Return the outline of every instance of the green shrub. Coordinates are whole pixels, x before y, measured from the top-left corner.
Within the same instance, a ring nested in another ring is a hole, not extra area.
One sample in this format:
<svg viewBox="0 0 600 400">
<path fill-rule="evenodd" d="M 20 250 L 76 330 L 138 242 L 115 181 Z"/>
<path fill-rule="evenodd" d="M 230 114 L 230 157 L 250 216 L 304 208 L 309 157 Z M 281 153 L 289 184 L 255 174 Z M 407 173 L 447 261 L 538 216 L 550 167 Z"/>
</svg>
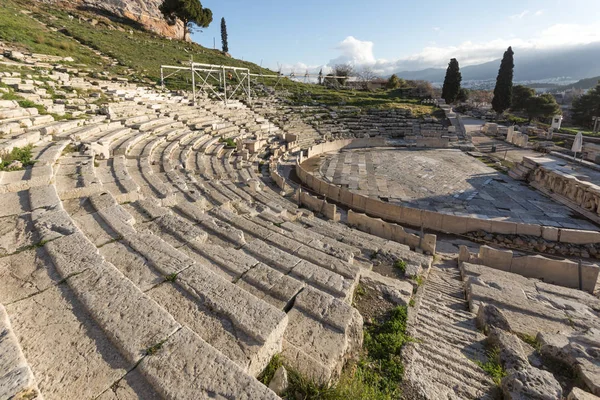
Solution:
<svg viewBox="0 0 600 400">
<path fill-rule="evenodd" d="M 14 161 L 20 161 L 24 167 L 26 167 L 34 164 L 36 162 L 32 158 L 32 147 L 33 146 L 29 145 L 22 148 L 17 147 L 13 148 L 11 152 L 0 155 L 2 162 L 0 162 L 0 170 L 9 171 L 8 166 Z M 15 170 L 14 168 L 10 170 Z"/>
<path fill-rule="evenodd" d="M 398 269 L 399 270 L 403 273 L 407 272 L 406 271 L 406 263 L 404 260 L 398 259 L 394 262 L 394 268 Z"/>
</svg>

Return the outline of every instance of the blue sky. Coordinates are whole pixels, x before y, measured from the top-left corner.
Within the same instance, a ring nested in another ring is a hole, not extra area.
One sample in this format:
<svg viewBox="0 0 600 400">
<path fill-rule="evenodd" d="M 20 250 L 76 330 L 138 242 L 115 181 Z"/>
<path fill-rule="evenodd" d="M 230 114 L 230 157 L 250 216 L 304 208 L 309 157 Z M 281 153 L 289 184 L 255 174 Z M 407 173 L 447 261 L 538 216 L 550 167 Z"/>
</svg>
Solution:
<svg viewBox="0 0 600 400">
<path fill-rule="evenodd" d="M 368 65 L 380 73 L 445 66 L 451 57 L 457 57 L 463 66 L 500 58 L 508 45 L 521 49 L 569 46 L 600 41 L 600 0 L 521 0 L 493 1 L 485 0 L 443 1 L 433 0 L 418 2 L 382 0 L 376 2 L 331 0 L 327 1 L 308 0 L 291 2 L 283 1 L 226 1 L 206 0 L 201 3 L 213 11 L 214 20 L 210 27 L 193 36 L 194 40 L 207 47 L 213 47 L 213 36 L 220 49 L 220 20 L 224 15 L 228 28 L 230 53 L 235 57 L 255 62 L 276 70 L 280 64 L 285 72 L 311 70 L 341 62 L 350 62 L 358 66 Z"/>
</svg>

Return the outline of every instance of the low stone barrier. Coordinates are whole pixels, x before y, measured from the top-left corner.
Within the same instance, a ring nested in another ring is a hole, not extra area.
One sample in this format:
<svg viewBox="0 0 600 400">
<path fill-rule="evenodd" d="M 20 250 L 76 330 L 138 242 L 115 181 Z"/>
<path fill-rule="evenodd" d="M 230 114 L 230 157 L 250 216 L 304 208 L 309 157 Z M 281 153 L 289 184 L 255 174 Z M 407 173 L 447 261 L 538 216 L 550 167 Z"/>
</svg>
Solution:
<svg viewBox="0 0 600 400">
<path fill-rule="evenodd" d="M 581 273 L 579 263 L 564 259 L 560 260 L 547 258 L 539 255 L 529 256 L 515 256 L 512 250 L 499 250 L 486 246 L 481 246 L 478 254 L 470 253 L 466 246 L 460 246 L 459 262 L 466 262 L 484 265 L 491 268 L 518 274 L 525 277 L 539 279 L 545 282 L 565 287 L 580 289 L 593 294 L 599 275 L 600 269 L 597 264 L 581 263 Z"/>
<path fill-rule="evenodd" d="M 435 254 L 436 246 L 436 235 L 430 234 L 425 234 L 421 237 L 417 235 L 406 232 L 404 228 L 397 224 L 386 222 L 378 218 L 372 218 L 365 214 L 355 212 L 348 210 L 348 224 L 356 227 L 360 230 L 386 239 L 395 241 L 399 243 L 407 245 L 412 248 L 419 248 L 431 254 Z"/>
<path fill-rule="evenodd" d="M 315 212 L 320 213 L 327 218 L 336 222 L 340 222 L 341 215 L 337 212 L 337 208 L 335 204 L 331 204 L 324 200 L 322 200 L 305 192 L 300 192 L 299 195 L 300 202 L 302 205 Z"/>
<path fill-rule="evenodd" d="M 587 231 L 552 227 L 535 224 L 528 224 L 506 221 L 490 220 L 446 214 L 389 203 L 351 192 L 350 190 L 328 183 L 302 168 L 301 164 L 297 161 L 296 166 L 296 174 L 303 184 L 326 198 L 344 205 L 355 211 L 396 223 L 454 234 L 462 234 L 478 231 L 484 231 L 490 233 L 534 236 L 563 243 L 583 244 L 600 243 L 600 233 L 595 231 Z M 316 156 L 324 152 L 334 151 L 346 148 L 373 147 L 379 146 L 365 146 L 369 139 L 350 139 L 326 143 L 314 146 L 308 150 L 309 158 Z M 598 200 L 600 205 L 600 196 Z"/>
</svg>

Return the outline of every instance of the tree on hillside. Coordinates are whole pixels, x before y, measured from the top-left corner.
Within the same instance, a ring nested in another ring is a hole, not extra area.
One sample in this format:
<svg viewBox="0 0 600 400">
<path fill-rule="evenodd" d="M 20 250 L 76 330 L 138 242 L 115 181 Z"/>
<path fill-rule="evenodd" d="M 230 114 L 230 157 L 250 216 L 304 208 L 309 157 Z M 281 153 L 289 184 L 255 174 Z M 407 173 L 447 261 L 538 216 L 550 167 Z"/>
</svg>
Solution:
<svg viewBox="0 0 600 400">
<path fill-rule="evenodd" d="M 333 75 L 337 77 L 338 77 L 337 80 L 339 84 L 343 86 L 345 84 L 349 77 L 353 75 L 354 70 L 351 64 L 338 64 L 333 67 Z"/>
<path fill-rule="evenodd" d="M 228 38 L 226 22 L 224 16 L 221 20 L 221 34 L 222 46 L 222 50 L 225 54 L 229 52 L 228 45 Z"/>
<path fill-rule="evenodd" d="M 469 98 L 475 103 L 479 105 L 481 105 L 485 103 L 491 103 L 493 96 L 492 92 L 487 90 L 471 90 L 469 94 Z"/>
<path fill-rule="evenodd" d="M 512 99 L 513 83 L 514 59 L 513 60 L 514 53 L 511 47 L 509 47 L 504 54 L 500 66 L 494 91 L 494 97 L 492 101 L 492 108 L 499 114 L 510 108 Z"/>
<path fill-rule="evenodd" d="M 377 76 L 372 69 L 368 66 L 365 66 L 359 70 L 357 74 L 358 77 L 360 82 L 363 89 L 366 90 L 368 89 L 368 84 L 372 81 L 377 78 Z"/>
<path fill-rule="evenodd" d="M 535 90 L 531 88 L 521 85 L 515 85 L 512 92 L 511 105 L 510 109 L 514 111 L 524 111 L 526 108 L 528 103 L 531 98 L 535 97 Z"/>
<path fill-rule="evenodd" d="M 397 74 L 393 74 L 389 79 L 387 83 L 387 88 L 390 89 L 397 89 L 407 84 L 406 83 L 403 79 L 398 78 Z"/>
<path fill-rule="evenodd" d="M 551 94 L 546 93 L 539 96 L 530 98 L 527 102 L 525 110 L 527 114 L 530 121 L 534 119 L 545 118 L 550 118 L 560 113 L 560 108 L 555 99 Z"/>
<path fill-rule="evenodd" d="M 469 99 L 470 93 L 470 92 L 468 89 L 464 88 L 460 88 L 459 92 L 456 99 L 459 102 L 465 102 Z"/>
<path fill-rule="evenodd" d="M 442 90 L 442 97 L 446 102 L 447 104 L 451 104 L 455 102 L 457 97 L 459 93 L 462 77 L 458 61 L 454 58 L 452 58 L 449 63 L 446 74 Z"/>
<path fill-rule="evenodd" d="M 413 88 L 412 91 L 412 95 L 416 97 L 423 98 L 434 98 L 435 91 L 432 85 L 429 81 L 421 80 L 411 80 L 406 82 L 406 85 Z"/>
<path fill-rule="evenodd" d="M 592 117 L 600 117 L 600 83 L 599 81 L 595 88 L 591 89 L 587 94 L 583 95 L 575 100 L 572 105 L 572 118 L 574 123 L 580 126 L 593 128 Z"/>
<path fill-rule="evenodd" d="M 168 22 L 174 24 L 178 20 L 182 21 L 184 25 L 183 41 L 194 25 L 203 28 L 207 28 L 211 23 L 213 18 L 211 9 L 203 8 L 201 2 L 198 0 L 163 0 L 162 4 L 159 7 L 159 9 Z"/>
</svg>

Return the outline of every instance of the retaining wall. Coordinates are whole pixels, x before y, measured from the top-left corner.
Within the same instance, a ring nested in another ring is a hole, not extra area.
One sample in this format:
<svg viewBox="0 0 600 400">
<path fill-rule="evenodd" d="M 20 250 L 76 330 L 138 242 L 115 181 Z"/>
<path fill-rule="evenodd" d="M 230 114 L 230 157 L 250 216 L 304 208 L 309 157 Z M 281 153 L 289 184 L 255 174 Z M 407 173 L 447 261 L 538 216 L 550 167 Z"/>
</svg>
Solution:
<svg viewBox="0 0 600 400">
<path fill-rule="evenodd" d="M 481 230 L 489 233 L 523 235 L 542 237 L 546 240 L 577 244 L 600 243 L 600 233 L 595 231 L 588 231 L 551 227 L 535 224 L 528 224 L 505 221 L 489 220 L 459 216 L 412 208 L 390 203 L 353 193 L 347 189 L 328 183 L 302 168 L 301 164 L 297 161 L 296 168 L 296 173 L 299 179 L 307 186 L 316 192 L 355 211 L 396 223 L 454 234 L 463 234 Z M 309 158 L 316 156 L 324 152 L 336 151 L 345 148 L 378 147 L 380 140 L 360 139 L 349 139 L 325 143 L 314 146 L 308 149 Z"/>
<path fill-rule="evenodd" d="M 365 214 L 353 212 L 352 210 L 348 210 L 348 224 L 356 227 L 360 230 L 386 239 L 395 241 L 399 243 L 407 245 L 412 248 L 419 248 L 431 254 L 435 254 L 436 246 L 436 235 L 430 234 L 424 234 L 422 238 L 420 236 L 406 232 L 402 226 L 393 223 L 389 223 L 377 218 L 371 218 Z"/>
<path fill-rule="evenodd" d="M 580 289 L 593 294 L 599 275 L 600 269 L 597 264 L 581 263 L 581 278 L 580 280 L 579 264 L 569 260 L 556 260 L 537 255 L 531 256 L 515 256 L 511 250 L 499 250 L 486 246 L 481 246 L 477 255 L 469 252 L 466 246 L 461 246 L 459 256 L 459 262 L 465 261 L 471 263 L 484 265 L 488 267 L 513 273 L 526 277 L 540 279 L 545 282 L 571 288 Z"/>
</svg>

